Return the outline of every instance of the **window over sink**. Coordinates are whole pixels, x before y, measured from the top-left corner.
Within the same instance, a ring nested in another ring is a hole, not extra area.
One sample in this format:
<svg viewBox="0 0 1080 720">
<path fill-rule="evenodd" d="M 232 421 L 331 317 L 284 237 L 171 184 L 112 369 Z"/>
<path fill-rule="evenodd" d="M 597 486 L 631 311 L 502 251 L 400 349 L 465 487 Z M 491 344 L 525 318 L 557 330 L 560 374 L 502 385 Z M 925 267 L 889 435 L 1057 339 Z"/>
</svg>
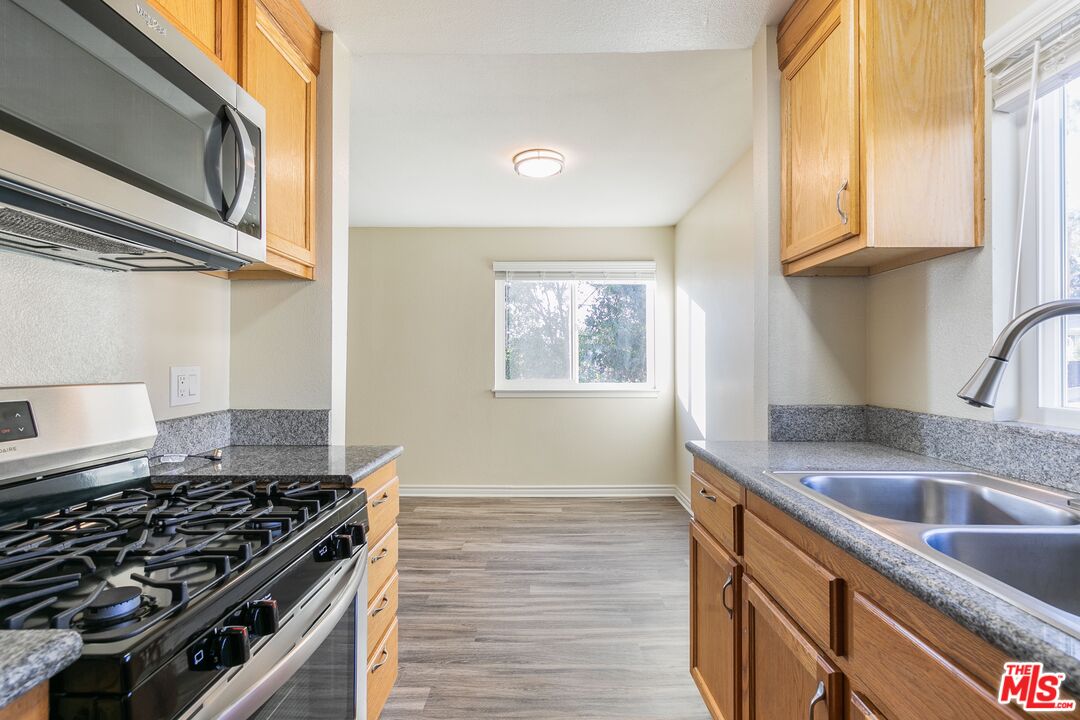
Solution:
<svg viewBox="0 0 1080 720">
<path fill-rule="evenodd" d="M 650 262 L 495 262 L 496 292 L 495 395 L 508 396 L 657 395 L 654 373 L 656 263 Z"/>
</svg>

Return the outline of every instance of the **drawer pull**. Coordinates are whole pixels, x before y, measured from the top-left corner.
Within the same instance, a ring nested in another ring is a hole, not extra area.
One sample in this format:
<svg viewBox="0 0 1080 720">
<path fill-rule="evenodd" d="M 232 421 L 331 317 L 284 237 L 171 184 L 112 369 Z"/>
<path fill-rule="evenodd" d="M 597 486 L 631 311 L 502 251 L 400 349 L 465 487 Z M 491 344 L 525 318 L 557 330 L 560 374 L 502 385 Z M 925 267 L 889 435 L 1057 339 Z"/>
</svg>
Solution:
<svg viewBox="0 0 1080 720">
<path fill-rule="evenodd" d="M 379 554 L 371 559 L 371 565 L 385 558 L 389 553 L 389 548 L 383 548 Z"/>
<path fill-rule="evenodd" d="M 734 611 L 733 607 L 729 606 L 727 602 L 727 590 L 733 586 L 733 573 L 730 572 L 722 588 L 721 595 L 721 601 L 724 608 L 727 611 L 729 618 L 733 618 Z"/>
<path fill-rule="evenodd" d="M 705 499 L 711 502 L 717 502 L 717 496 L 708 494 L 704 488 L 699 488 L 699 495 Z"/>
<path fill-rule="evenodd" d="M 389 493 L 385 493 L 379 500 L 372 501 L 371 505 L 373 508 L 384 504 L 389 501 L 390 497 Z"/>
<path fill-rule="evenodd" d="M 384 596 L 380 605 L 373 610 L 370 614 L 371 618 L 379 614 L 386 609 L 390 602 L 389 596 Z"/>
<path fill-rule="evenodd" d="M 373 665 L 371 672 L 373 674 L 385 665 L 389 658 L 389 651 L 383 648 L 380 658 L 379 662 Z"/>
<path fill-rule="evenodd" d="M 809 711 L 808 716 L 809 720 L 814 720 L 814 709 L 816 705 L 826 699 L 826 690 L 824 681 L 819 681 L 816 691 L 809 704 Z"/>
<path fill-rule="evenodd" d="M 841 219 L 841 224 L 848 225 L 848 216 L 841 207 L 841 196 L 848 187 L 848 181 L 844 180 L 836 194 L 836 209 Z"/>
</svg>

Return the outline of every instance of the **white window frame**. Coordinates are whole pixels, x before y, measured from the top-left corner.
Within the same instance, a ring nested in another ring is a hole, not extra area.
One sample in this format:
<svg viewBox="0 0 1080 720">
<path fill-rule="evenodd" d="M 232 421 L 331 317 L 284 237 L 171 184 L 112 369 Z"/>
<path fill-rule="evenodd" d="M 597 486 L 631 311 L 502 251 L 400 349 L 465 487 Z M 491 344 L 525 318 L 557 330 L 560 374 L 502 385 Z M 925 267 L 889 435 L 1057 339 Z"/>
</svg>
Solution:
<svg viewBox="0 0 1080 720">
<path fill-rule="evenodd" d="M 1038 98 L 1056 91 L 1080 73 L 1080 47 L 1073 32 L 1054 37 L 1054 28 L 1073 27 L 1078 8 L 1073 0 L 1039 0 L 985 41 L 986 64 L 994 126 L 1011 128 L 1012 140 L 1003 143 L 997 130 L 991 133 L 991 151 L 1014 150 L 1016 159 L 995 161 L 992 203 L 1008 204 L 1021 197 L 1028 140 L 1027 118 L 1032 75 L 1031 50 L 1037 38 L 1042 41 L 1040 67 L 1037 74 Z M 1036 122 L 1018 286 L 1018 311 L 1061 297 L 1061 250 L 1060 163 L 1051 167 L 1041 161 L 1049 154 L 1060 154 L 1060 135 L 1041 115 L 1046 109 L 1037 105 Z M 1041 324 L 1031 335 L 1038 336 L 1022 343 L 1013 359 L 1017 372 L 1012 409 L 999 407 L 994 418 L 1080 429 L 1080 409 L 1062 407 L 1063 319 Z M 1013 317 L 1012 299 L 1017 237 L 1015 218 L 996 217 L 1002 228 L 994 228 L 994 243 L 1006 251 L 995 255 L 995 283 L 1007 288 L 1008 302 L 995 301 L 995 327 L 1002 327 Z M 996 269 L 1000 261 L 1005 272 Z"/>
<path fill-rule="evenodd" d="M 653 261 L 596 261 L 584 262 L 493 262 L 495 313 L 495 355 L 494 362 L 495 380 L 493 389 L 494 397 L 657 397 L 659 393 L 656 383 L 656 267 Z M 621 284 L 640 284 L 646 286 L 646 350 L 647 378 L 645 383 L 582 383 L 578 382 L 577 281 L 603 281 Z M 510 380 L 506 378 L 506 326 L 505 285 L 513 280 L 518 279 L 571 281 L 571 321 L 569 351 L 569 365 L 571 373 L 570 379 L 530 379 Z"/>
</svg>

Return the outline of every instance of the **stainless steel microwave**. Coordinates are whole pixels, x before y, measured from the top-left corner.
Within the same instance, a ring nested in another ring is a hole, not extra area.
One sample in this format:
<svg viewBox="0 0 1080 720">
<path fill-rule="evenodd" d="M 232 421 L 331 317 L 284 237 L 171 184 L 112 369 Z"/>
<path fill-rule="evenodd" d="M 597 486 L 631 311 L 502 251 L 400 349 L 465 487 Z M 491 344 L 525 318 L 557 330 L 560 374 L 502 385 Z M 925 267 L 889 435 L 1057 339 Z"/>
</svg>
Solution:
<svg viewBox="0 0 1080 720">
<path fill-rule="evenodd" d="M 138 0 L 0 0 L 0 248 L 104 269 L 140 271 L 234 269 L 265 259 L 265 111 L 240 86 L 144 1 Z"/>
</svg>

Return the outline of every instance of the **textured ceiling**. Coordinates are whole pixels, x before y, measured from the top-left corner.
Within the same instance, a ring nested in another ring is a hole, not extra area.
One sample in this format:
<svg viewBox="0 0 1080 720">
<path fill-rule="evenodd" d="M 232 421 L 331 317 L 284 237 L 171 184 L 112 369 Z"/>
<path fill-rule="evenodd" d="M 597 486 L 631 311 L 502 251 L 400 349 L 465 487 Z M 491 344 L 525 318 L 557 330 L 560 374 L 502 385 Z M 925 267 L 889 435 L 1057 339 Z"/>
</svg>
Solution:
<svg viewBox="0 0 1080 720">
<path fill-rule="evenodd" d="M 763 24 L 776 22 L 792 0 L 304 0 L 315 19 L 323 27 L 339 33 L 353 54 L 559 54 L 664 52 L 748 48 Z"/>
<path fill-rule="evenodd" d="M 645 226 L 674 224 L 751 144 L 750 46 L 763 24 L 776 21 L 791 0 L 304 0 L 318 23 L 343 39 L 353 55 L 351 166 L 351 223 L 356 226 L 499 227 Z M 550 147 L 567 155 L 566 171 L 553 179 L 533 180 L 515 176 L 510 159 L 516 152 L 532 147 Z"/>
</svg>

